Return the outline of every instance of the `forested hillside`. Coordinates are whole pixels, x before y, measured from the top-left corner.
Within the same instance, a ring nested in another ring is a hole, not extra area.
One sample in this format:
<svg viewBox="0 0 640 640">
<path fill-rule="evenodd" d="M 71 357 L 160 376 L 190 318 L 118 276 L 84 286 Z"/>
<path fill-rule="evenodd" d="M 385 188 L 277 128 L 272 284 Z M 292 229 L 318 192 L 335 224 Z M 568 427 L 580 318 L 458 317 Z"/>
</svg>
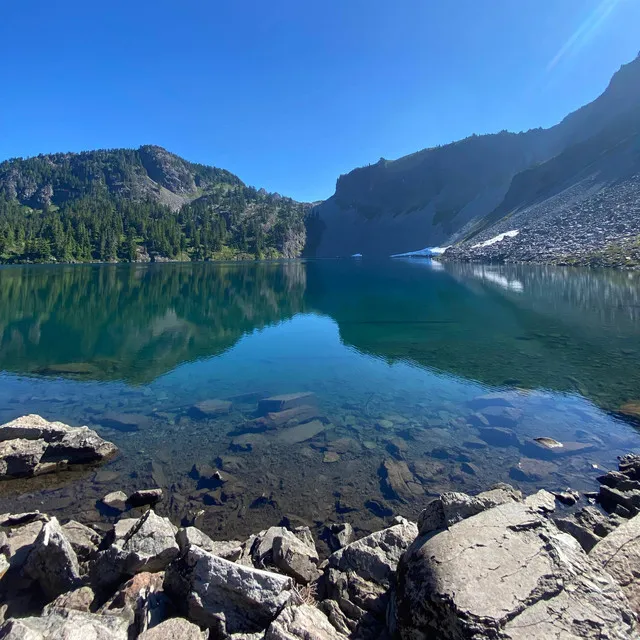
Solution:
<svg viewBox="0 0 640 640">
<path fill-rule="evenodd" d="M 0 163 L 0 261 L 9 262 L 179 260 L 296 257 L 300 255 L 305 242 L 304 205 L 284 197 L 246 186 L 238 177 L 225 170 L 187 162 L 159 147 L 145 146 L 135 150 L 124 149 L 45 155 L 27 159 L 13 159 Z"/>
</svg>

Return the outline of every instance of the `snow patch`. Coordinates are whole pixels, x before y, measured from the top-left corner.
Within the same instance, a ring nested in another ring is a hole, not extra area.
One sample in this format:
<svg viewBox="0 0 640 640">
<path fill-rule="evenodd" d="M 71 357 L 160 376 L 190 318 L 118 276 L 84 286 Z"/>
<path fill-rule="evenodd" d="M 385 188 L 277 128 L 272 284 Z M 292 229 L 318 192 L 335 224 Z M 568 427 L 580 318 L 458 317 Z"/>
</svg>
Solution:
<svg viewBox="0 0 640 640">
<path fill-rule="evenodd" d="M 358 253 L 351 255 L 351 258 L 361 258 L 364 256 L 360 253 Z"/>
<path fill-rule="evenodd" d="M 436 255 L 441 255 L 450 247 L 428 247 L 420 250 L 392 255 L 391 258 L 414 257 L 430 257 Z"/>
<path fill-rule="evenodd" d="M 519 230 L 512 230 L 500 234 L 494 237 L 483 242 L 478 243 L 472 246 L 473 249 L 487 247 L 502 241 L 506 238 L 511 238 L 515 237 L 519 234 Z"/>
</svg>

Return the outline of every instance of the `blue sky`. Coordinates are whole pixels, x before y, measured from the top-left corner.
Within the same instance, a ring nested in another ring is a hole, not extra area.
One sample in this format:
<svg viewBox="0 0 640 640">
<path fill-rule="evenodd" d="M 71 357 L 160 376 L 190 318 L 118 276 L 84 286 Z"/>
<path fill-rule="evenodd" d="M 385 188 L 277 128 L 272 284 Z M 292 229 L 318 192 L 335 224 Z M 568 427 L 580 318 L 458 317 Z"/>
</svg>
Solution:
<svg viewBox="0 0 640 640">
<path fill-rule="evenodd" d="M 0 159 L 49 152 L 158 144 L 191 160 L 227 168 L 250 184 L 307 201 L 330 197 L 338 175 L 383 157 L 392 158 L 476 133 L 550 126 L 603 91 L 613 72 L 639 52 L 640 0 L 264 0 L 112 0 L 108 3 L 78 0 L 6 0 L 0 14 L 0 51 L 3 69 L 0 96 Z"/>
</svg>

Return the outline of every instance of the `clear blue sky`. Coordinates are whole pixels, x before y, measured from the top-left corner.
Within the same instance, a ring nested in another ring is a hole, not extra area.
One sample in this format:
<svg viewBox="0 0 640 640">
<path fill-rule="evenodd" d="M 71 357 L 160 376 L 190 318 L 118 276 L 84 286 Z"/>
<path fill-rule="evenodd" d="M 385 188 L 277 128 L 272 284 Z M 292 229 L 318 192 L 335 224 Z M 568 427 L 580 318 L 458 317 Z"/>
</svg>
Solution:
<svg viewBox="0 0 640 640">
<path fill-rule="evenodd" d="M 640 49 L 640 0 L 117 0 L 4 0 L 0 15 L 1 88 L 0 93 L 0 159 L 58 151 L 159 144 L 188 159 L 227 168 L 248 183 L 303 200 L 323 199 L 332 194 L 338 174 L 383 158 L 392 158 L 472 134 L 552 125 L 569 112 L 598 96 L 620 65 L 633 59 Z"/>
</svg>

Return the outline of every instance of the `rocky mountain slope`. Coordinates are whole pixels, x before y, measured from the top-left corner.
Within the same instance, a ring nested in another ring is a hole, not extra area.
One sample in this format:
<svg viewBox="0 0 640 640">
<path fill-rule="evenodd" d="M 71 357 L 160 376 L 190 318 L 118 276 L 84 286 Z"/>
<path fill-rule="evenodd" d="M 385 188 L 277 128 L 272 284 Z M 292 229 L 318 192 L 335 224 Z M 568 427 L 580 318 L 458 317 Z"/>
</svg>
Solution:
<svg viewBox="0 0 640 640">
<path fill-rule="evenodd" d="M 604 249 L 608 243 L 637 235 L 635 209 L 629 207 L 636 197 L 636 176 L 640 171 L 638 127 L 640 120 L 640 56 L 615 74 L 605 92 L 596 100 L 566 117 L 561 123 L 547 130 L 538 129 L 518 134 L 503 132 L 494 135 L 474 136 L 442 147 L 427 149 L 394 161 L 383 160 L 340 177 L 333 197 L 313 209 L 308 248 L 310 254 L 322 257 L 357 254 L 386 256 L 431 246 L 461 243 L 461 247 L 450 253 L 456 257 L 475 257 L 472 246 L 506 231 L 533 225 L 530 232 L 493 247 L 520 244 L 525 247 L 540 243 L 547 248 L 525 255 L 523 250 L 502 258 L 533 259 L 533 253 L 544 262 L 552 255 L 565 254 L 577 258 L 589 251 Z M 565 235 L 574 239 L 565 245 Z"/>
<path fill-rule="evenodd" d="M 238 177 L 225 170 L 189 162 L 157 146 L 143 146 L 137 149 L 118 149 L 44 155 L 26 159 L 16 158 L 0 163 L 0 261 L 107 261 L 148 259 L 155 256 L 162 259 L 201 259 L 247 257 L 298 257 L 305 243 L 304 205 L 278 195 L 246 186 Z"/>
</svg>

